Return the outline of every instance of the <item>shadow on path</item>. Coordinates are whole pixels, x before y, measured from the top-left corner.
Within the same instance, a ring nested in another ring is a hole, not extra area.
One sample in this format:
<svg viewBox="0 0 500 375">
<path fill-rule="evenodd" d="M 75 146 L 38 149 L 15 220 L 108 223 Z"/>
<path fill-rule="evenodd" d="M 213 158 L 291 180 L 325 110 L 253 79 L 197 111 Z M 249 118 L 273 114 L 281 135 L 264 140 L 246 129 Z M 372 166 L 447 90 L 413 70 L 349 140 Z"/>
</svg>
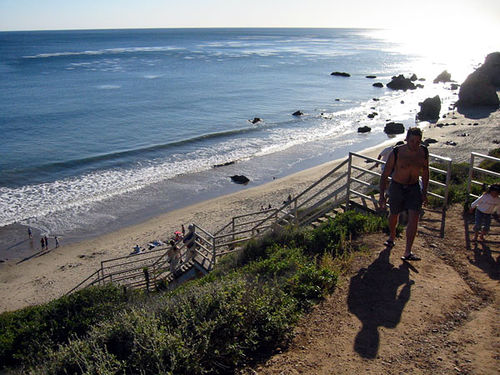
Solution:
<svg viewBox="0 0 500 375">
<path fill-rule="evenodd" d="M 355 338 L 354 347 L 355 351 L 365 358 L 375 358 L 378 353 L 380 341 L 378 327 L 395 328 L 400 321 L 402 312 L 410 297 L 412 283 L 409 278 L 410 266 L 413 271 L 419 272 L 405 261 L 397 268 L 389 262 L 390 248 L 386 248 L 380 253 L 378 258 L 367 268 L 362 268 L 355 276 L 351 278 L 348 299 L 348 307 L 350 312 L 356 315 L 363 325 L 361 330 Z"/>
</svg>

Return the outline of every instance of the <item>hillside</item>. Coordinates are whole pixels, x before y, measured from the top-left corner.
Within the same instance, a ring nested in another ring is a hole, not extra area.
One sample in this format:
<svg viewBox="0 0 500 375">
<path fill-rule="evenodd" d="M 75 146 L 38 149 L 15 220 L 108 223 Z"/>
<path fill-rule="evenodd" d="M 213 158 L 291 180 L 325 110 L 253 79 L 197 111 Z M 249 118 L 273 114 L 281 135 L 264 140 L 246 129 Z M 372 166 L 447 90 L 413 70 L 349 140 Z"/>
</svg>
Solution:
<svg viewBox="0 0 500 375">
<path fill-rule="evenodd" d="M 427 212 L 422 221 L 413 249 L 423 260 L 409 264 L 400 260 L 404 247 L 401 239 L 391 251 L 383 246 L 385 238 L 382 234 L 365 236 L 362 241 L 367 250 L 363 255 L 357 255 L 350 266 L 350 270 L 332 296 L 319 305 L 301 322 L 289 347 L 279 349 L 273 357 L 252 369 L 247 369 L 242 373 L 264 375 L 283 374 L 499 374 L 500 364 L 500 250 L 500 224 L 494 220 L 488 242 L 475 246 L 469 243 L 461 207 L 457 205 L 448 210 L 445 238 L 439 238 L 439 215 Z"/>
</svg>

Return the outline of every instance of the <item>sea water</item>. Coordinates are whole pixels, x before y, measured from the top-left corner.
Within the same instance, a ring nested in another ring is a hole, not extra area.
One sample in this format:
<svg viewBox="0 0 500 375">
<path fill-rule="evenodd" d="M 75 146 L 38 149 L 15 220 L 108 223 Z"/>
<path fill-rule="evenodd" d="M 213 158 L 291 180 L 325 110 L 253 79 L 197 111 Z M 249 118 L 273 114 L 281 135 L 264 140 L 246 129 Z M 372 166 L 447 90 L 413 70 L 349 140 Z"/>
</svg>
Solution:
<svg viewBox="0 0 500 375">
<path fill-rule="evenodd" d="M 379 38 L 376 30 L 352 29 L 149 29 L 145 30 L 113 30 L 0 32 L 0 227 L 18 223 L 32 226 L 45 234 L 79 238 L 101 234 L 201 200 L 254 186 L 389 140 L 382 130 L 389 119 L 413 127 L 419 102 L 429 96 L 440 95 L 445 108 L 457 97 L 445 84 L 432 85 L 432 79 L 449 66 L 443 61 L 425 62 L 424 56 L 402 49 L 389 38 Z M 371 86 L 375 82 L 388 83 L 393 75 L 411 73 L 426 79 L 424 88 L 405 93 Z M 252 181 L 245 187 L 233 184 L 228 176 L 242 173 Z M 357 134 L 357 128 L 366 124 L 373 129 L 369 134 Z M 350 77 L 331 76 L 332 71 L 349 72 Z M 229 162 L 236 162 L 220 169 L 213 166 Z M 371 112 L 379 113 L 372 120 L 366 116 Z M 256 117 L 263 119 L 255 124 L 249 121 Z M 302 116 L 291 115 L 298 110 L 304 112 Z"/>
</svg>

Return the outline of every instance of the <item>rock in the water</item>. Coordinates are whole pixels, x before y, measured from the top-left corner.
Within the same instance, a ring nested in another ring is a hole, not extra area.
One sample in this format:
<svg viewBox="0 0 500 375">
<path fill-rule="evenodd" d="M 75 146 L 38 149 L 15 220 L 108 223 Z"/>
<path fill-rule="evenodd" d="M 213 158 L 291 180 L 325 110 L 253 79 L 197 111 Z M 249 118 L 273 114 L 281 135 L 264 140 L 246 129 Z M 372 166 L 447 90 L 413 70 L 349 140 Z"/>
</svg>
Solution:
<svg viewBox="0 0 500 375">
<path fill-rule="evenodd" d="M 262 119 L 257 117 L 256 117 L 252 120 L 248 120 L 253 124 L 255 124 L 262 121 Z"/>
<path fill-rule="evenodd" d="M 232 175 L 234 176 L 230 176 L 231 180 L 236 183 L 241 184 L 246 184 L 250 181 L 246 176 L 242 175 Z"/>
<path fill-rule="evenodd" d="M 357 131 L 359 132 L 357 133 L 366 133 L 371 131 L 371 128 L 367 126 L 362 126 L 364 127 L 359 127 Z"/>
<path fill-rule="evenodd" d="M 416 89 L 416 87 L 412 81 L 408 78 L 406 78 L 401 74 L 397 76 L 392 77 L 392 79 L 386 86 L 391 89 L 396 90 L 412 90 Z"/>
<path fill-rule="evenodd" d="M 377 78 L 377 76 L 375 75 L 367 75 L 366 78 L 373 79 Z"/>
<path fill-rule="evenodd" d="M 421 108 L 417 115 L 417 119 L 422 121 L 431 120 L 435 120 L 439 119 L 439 116 L 441 108 L 441 102 L 440 98 L 437 94 L 434 98 L 427 98 L 421 103 L 419 103 Z"/>
<path fill-rule="evenodd" d="M 372 85 L 372 86 L 381 88 L 385 86 L 380 82 L 377 82 Z"/>
<path fill-rule="evenodd" d="M 302 116 L 304 113 L 301 111 L 299 110 L 295 112 L 291 115 L 296 116 Z"/>
<path fill-rule="evenodd" d="M 235 161 L 230 161 L 228 162 L 222 163 L 220 164 L 216 164 L 212 166 L 215 168 L 217 168 L 230 165 L 235 164 Z"/>
<path fill-rule="evenodd" d="M 451 74 L 445 70 L 439 74 L 433 81 L 433 83 L 446 82 L 452 81 L 451 80 Z"/>
<path fill-rule="evenodd" d="M 410 78 L 411 81 L 417 81 L 418 78 L 416 74 L 413 73 Z"/>
<path fill-rule="evenodd" d="M 331 75 L 336 76 L 346 77 L 350 77 L 351 75 L 349 73 L 343 72 L 332 72 Z"/>
<path fill-rule="evenodd" d="M 367 117 L 371 119 L 378 115 L 378 114 L 377 112 L 373 112 L 367 115 Z"/>
<path fill-rule="evenodd" d="M 384 132 L 387 134 L 401 134 L 405 132 L 404 124 L 400 123 L 393 122 L 389 122 L 385 125 L 384 130 Z"/>
</svg>

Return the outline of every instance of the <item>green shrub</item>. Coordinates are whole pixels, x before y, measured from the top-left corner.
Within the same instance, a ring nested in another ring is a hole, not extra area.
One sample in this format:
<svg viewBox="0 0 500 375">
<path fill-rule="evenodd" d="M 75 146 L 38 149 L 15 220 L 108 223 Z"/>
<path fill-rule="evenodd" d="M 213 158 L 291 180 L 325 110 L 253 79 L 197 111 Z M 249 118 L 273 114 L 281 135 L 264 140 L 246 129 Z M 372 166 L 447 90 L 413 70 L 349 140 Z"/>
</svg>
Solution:
<svg viewBox="0 0 500 375">
<path fill-rule="evenodd" d="M 83 335 L 96 323 L 111 316 L 125 306 L 126 298 L 122 289 L 111 285 L 98 288 L 88 288 L 43 305 L 28 307 L 17 311 L 0 314 L 0 362 L 4 367 L 18 365 L 27 360 L 34 361 L 43 356 L 48 348 L 55 347 L 59 344 L 67 342 L 72 335 Z"/>
</svg>

